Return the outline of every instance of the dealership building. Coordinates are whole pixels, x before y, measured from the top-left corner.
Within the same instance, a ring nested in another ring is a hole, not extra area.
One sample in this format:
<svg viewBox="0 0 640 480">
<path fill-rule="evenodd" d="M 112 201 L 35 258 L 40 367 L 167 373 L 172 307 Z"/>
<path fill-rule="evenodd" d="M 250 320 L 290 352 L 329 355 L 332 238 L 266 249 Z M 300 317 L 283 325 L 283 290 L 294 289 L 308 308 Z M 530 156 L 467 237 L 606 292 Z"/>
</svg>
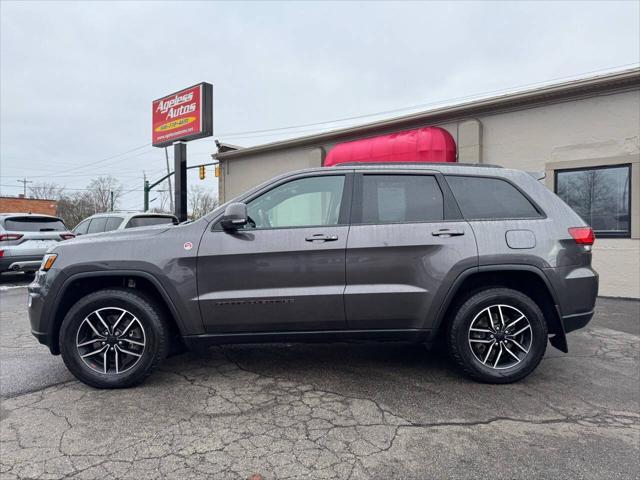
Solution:
<svg viewBox="0 0 640 480">
<path fill-rule="evenodd" d="M 640 69 L 629 70 L 559 83 L 438 108 L 385 120 L 247 148 L 224 147 L 213 157 L 220 162 L 219 192 L 221 201 L 225 201 L 281 173 L 304 168 L 323 166 L 335 148 L 344 149 L 344 143 L 394 134 L 409 136 L 427 127 L 437 127 L 446 131 L 452 140 L 454 161 L 466 163 L 488 163 L 505 167 L 547 173 L 544 182 L 576 210 L 594 228 L 597 238 L 594 248 L 593 265 L 600 274 L 600 295 L 640 298 Z"/>
</svg>

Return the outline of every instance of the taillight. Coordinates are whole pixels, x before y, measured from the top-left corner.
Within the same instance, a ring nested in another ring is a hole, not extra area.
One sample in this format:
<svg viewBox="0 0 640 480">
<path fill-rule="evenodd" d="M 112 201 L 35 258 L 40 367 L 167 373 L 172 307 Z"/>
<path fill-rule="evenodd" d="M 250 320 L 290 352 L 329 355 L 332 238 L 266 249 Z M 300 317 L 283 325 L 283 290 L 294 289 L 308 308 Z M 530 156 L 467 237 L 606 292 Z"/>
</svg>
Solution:
<svg viewBox="0 0 640 480">
<path fill-rule="evenodd" d="M 60 236 L 62 240 L 66 240 L 70 239 L 75 238 L 75 234 L 69 233 L 62 233 L 64 234 L 60 234 Z"/>
<path fill-rule="evenodd" d="M 21 234 L 15 234 L 10 233 L 6 234 L 0 234 L 0 241 L 13 241 L 21 239 L 24 236 Z"/>
<path fill-rule="evenodd" d="M 582 245 L 593 245 L 595 240 L 595 236 L 591 227 L 572 227 L 567 230 L 576 243 Z"/>
<path fill-rule="evenodd" d="M 4 250 L 1 250 L 0 248 L 0 257 L 1 259 L 4 255 Z"/>
</svg>

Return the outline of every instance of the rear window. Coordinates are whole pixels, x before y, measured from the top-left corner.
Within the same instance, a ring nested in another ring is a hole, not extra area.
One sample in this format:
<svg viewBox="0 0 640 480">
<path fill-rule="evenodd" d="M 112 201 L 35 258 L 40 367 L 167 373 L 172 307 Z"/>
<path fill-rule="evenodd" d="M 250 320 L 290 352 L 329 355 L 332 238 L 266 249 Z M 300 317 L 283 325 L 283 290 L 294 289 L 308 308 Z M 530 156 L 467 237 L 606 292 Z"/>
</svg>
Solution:
<svg viewBox="0 0 640 480">
<path fill-rule="evenodd" d="M 435 178 L 427 175 L 364 175 L 362 183 L 362 202 L 361 223 L 370 224 L 425 222 L 441 221 L 443 217 L 443 196 Z"/>
<path fill-rule="evenodd" d="M 97 217 L 92 219 L 87 232 L 88 234 L 99 233 L 104 232 L 105 228 L 108 218 L 106 217 Z"/>
<path fill-rule="evenodd" d="M 540 217 L 540 214 L 529 200 L 516 188 L 505 180 L 493 178 L 461 176 L 445 176 L 451 188 L 464 217 L 468 219 L 499 219 L 532 218 Z"/>
<path fill-rule="evenodd" d="M 43 217 L 33 217 L 12 217 L 5 219 L 4 226 L 5 230 L 10 231 L 36 232 L 57 231 L 66 231 L 67 229 L 64 224 L 60 219 Z"/>
<path fill-rule="evenodd" d="M 134 217 L 130 220 L 125 228 L 130 228 L 148 226 L 164 224 L 174 224 L 175 222 L 174 217 L 144 216 Z"/>
</svg>

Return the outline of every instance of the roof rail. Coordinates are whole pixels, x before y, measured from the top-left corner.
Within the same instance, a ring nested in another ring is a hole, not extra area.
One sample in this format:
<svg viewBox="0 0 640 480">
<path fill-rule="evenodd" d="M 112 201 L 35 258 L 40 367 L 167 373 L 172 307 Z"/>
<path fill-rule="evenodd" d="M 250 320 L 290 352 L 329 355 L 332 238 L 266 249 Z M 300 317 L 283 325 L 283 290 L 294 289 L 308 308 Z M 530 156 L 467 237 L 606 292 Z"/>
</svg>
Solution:
<svg viewBox="0 0 640 480">
<path fill-rule="evenodd" d="M 432 162 L 416 161 L 414 162 L 349 162 L 332 165 L 336 167 L 346 166 L 350 167 L 359 166 L 393 166 L 397 165 L 404 166 L 432 165 L 443 166 L 441 165 L 450 166 L 479 167 L 496 168 L 504 168 L 503 166 L 494 164 L 480 163 L 469 163 L 447 162 Z"/>
</svg>

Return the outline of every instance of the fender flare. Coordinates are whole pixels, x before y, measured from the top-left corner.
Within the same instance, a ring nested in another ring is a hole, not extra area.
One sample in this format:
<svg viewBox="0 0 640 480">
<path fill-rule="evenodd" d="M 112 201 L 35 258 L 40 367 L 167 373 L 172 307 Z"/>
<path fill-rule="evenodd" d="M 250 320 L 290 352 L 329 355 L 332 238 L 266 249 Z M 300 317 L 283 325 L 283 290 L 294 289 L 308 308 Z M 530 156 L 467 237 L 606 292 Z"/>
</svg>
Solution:
<svg viewBox="0 0 640 480">
<path fill-rule="evenodd" d="M 124 276 L 141 277 L 150 282 L 158 292 L 168 308 L 175 321 L 181 336 L 185 336 L 185 328 L 182 322 L 181 317 L 173 301 L 160 282 L 155 276 L 146 272 L 137 270 L 95 270 L 72 274 L 65 279 L 57 295 L 52 309 L 49 314 L 47 336 L 49 340 L 49 348 L 53 354 L 58 353 L 58 343 L 56 334 L 59 330 L 62 320 L 56 323 L 56 318 L 61 302 L 68 290 L 71 284 L 77 280 L 85 278 L 93 278 L 111 276 Z"/>
<path fill-rule="evenodd" d="M 439 331 L 444 319 L 445 314 L 458 293 L 463 282 L 472 275 L 487 272 L 517 271 L 533 273 L 542 280 L 552 298 L 554 309 L 557 315 L 558 331 L 554 336 L 550 337 L 550 343 L 556 348 L 567 354 L 568 348 L 564 326 L 556 292 L 549 280 L 541 269 L 535 266 L 523 264 L 496 264 L 494 265 L 484 265 L 467 269 L 459 274 L 448 291 L 443 302 L 441 304 L 433 324 L 433 332 Z"/>
</svg>

